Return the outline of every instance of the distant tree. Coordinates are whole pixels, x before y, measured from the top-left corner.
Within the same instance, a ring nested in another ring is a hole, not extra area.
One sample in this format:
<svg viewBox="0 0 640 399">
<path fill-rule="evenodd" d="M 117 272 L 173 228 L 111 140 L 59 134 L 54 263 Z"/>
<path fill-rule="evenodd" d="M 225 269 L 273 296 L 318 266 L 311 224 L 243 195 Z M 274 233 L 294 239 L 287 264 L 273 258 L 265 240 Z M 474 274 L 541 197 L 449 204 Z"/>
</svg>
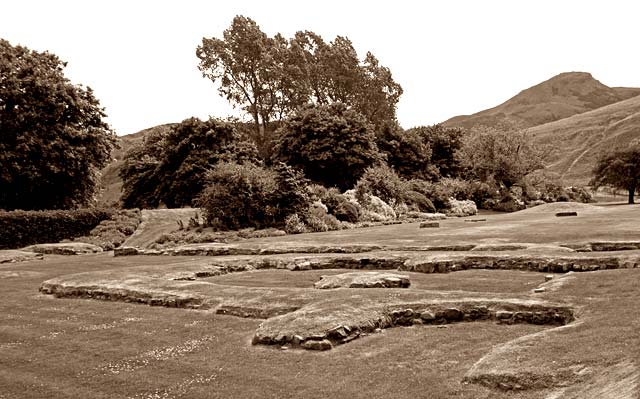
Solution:
<svg viewBox="0 0 640 399">
<path fill-rule="evenodd" d="M 233 124 L 214 119 L 203 121 L 194 117 L 183 121 L 167 132 L 150 136 L 140 145 L 131 149 L 125 156 L 124 165 L 120 172 L 123 179 L 123 189 L 122 202 L 125 207 L 153 208 L 163 204 L 171 208 L 192 205 L 204 187 L 204 178 L 208 170 L 221 161 L 242 163 L 251 162 L 258 162 L 257 153 L 254 146 L 241 140 Z"/>
<path fill-rule="evenodd" d="M 334 186 L 344 190 L 352 188 L 366 168 L 384 159 L 375 145 L 375 136 L 368 121 L 360 114 L 341 103 L 325 105 L 308 105 L 286 120 L 279 133 L 274 150 L 273 160 L 281 161 L 303 171 L 307 178 L 330 187 Z"/>
<path fill-rule="evenodd" d="M 115 134 L 103 119 L 106 115 L 90 88 L 72 84 L 63 74 L 65 63 L 52 53 L 34 51 L 22 46 L 13 46 L 7 41 L 0 38 L 0 209 L 21 209 L 30 210 L 71 208 L 84 206 L 92 202 L 97 188 L 99 171 L 110 160 L 110 153 L 115 143 Z"/>
<path fill-rule="evenodd" d="M 509 188 L 516 184 L 521 183 L 523 178 L 530 173 L 544 167 L 543 161 L 544 155 L 543 150 L 533 145 L 528 136 L 526 130 L 517 130 L 507 127 L 479 127 L 464 136 L 459 154 L 462 167 L 466 169 L 467 177 L 485 182 L 494 181 L 499 185 Z"/>
<path fill-rule="evenodd" d="M 380 129 L 376 131 L 376 143 L 379 150 L 386 158 L 387 164 L 392 167 L 401 176 L 409 179 L 416 178 L 430 180 L 439 173 L 438 171 L 431 167 L 432 150 L 430 146 L 415 129 L 404 130 L 396 123 L 388 123 Z"/>
<path fill-rule="evenodd" d="M 636 190 L 640 184 L 640 143 L 633 143 L 629 148 L 619 149 L 601 155 L 597 161 L 593 171 L 593 177 L 590 183 L 595 188 L 600 186 L 607 185 L 628 191 L 628 204 L 634 204 L 634 197 Z"/>
<path fill-rule="evenodd" d="M 422 138 L 423 142 L 431 148 L 431 156 L 430 163 L 432 168 L 436 170 L 437 174 L 437 179 L 449 177 L 452 178 L 457 177 L 461 171 L 460 160 L 457 155 L 463 145 L 464 131 L 458 128 L 448 128 L 436 123 L 436 125 L 415 127 L 409 131 L 414 132 Z"/>
</svg>

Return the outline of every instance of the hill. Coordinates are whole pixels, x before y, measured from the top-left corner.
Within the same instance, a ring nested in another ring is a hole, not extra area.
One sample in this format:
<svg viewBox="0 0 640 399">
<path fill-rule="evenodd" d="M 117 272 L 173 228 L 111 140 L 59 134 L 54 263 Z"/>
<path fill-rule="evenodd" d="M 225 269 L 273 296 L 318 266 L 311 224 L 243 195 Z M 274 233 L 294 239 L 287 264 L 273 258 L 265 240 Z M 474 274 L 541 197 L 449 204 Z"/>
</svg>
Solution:
<svg viewBox="0 0 640 399">
<path fill-rule="evenodd" d="M 493 108 L 470 115 L 463 115 L 454 117 L 442 123 L 446 126 L 470 128 L 476 125 L 494 126 L 502 122 L 512 123 L 525 128 L 544 124 L 593 110 L 611 104 L 631 98 L 640 94 L 640 88 L 611 88 L 594 79 L 591 74 L 583 72 L 570 72 L 560 74 L 546 81 L 522 91 L 511 99 Z"/>
<path fill-rule="evenodd" d="M 561 175 L 567 184 L 583 185 L 587 184 L 591 177 L 591 170 L 597 158 L 603 151 L 626 145 L 633 140 L 640 138 L 640 95 L 607 106 L 559 120 L 530 128 L 529 131 L 535 143 L 549 146 L 552 150 L 548 158 L 548 169 Z"/>
</svg>

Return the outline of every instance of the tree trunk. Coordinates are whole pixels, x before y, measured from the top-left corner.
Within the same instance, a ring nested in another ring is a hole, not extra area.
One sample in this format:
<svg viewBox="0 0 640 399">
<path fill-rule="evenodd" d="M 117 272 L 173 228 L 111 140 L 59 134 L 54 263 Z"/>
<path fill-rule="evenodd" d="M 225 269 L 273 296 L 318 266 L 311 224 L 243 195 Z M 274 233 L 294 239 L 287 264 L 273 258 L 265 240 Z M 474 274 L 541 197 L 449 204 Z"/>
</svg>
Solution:
<svg viewBox="0 0 640 399">
<path fill-rule="evenodd" d="M 628 189 L 628 204 L 632 204 L 636 203 L 634 201 L 635 187 Z"/>
</svg>

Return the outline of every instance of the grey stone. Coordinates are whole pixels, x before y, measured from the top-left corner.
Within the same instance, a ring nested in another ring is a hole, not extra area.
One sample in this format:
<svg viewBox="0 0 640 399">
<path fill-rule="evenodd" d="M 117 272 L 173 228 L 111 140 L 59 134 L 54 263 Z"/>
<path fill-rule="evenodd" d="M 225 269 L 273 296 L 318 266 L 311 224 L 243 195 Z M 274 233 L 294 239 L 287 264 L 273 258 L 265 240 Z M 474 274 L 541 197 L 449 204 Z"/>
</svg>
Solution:
<svg viewBox="0 0 640 399">
<path fill-rule="evenodd" d="M 319 341 L 317 340 L 307 340 L 302 344 L 302 348 L 309 350 L 314 350 L 323 351 L 327 350 L 332 349 L 333 345 L 332 344 L 329 340 L 325 339 Z"/>
<path fill-rule="evenodd" d="M 435 316 L 432 312 L 428 311 L 422 311 L 419 318 L 426 322 L 430 322 L 434 320 L 435 320 Z"/>
<path fill-rule="evenodd" d="M 496 318 L 500 320 L 507 319 L 511 318 L 513 316 L 513 312 L 507 311 L 497 311 L 496 314 Z"/>
<path fill-rule="evenodd" d="M 419 226 L 419 228 L 439 228 L 440 226 L 439 222 L 431 221 L 427 221 L 425 222 L 421 222 Z"/>
<path fill-rule="evenodd" d="M 410 284 L 409 276 L 385 272 L 351 272 L 328 276 L 321 276 L 321 280 L 315 283 L 314 286 L 317 289 L 348 288 L 408 288 Z"/>
<path fill-rule="evenodd" d="M 462 320 L 464 315 L 463 312 L 456 308 L 448 308 L 443 311 L 442 314 L 445 319 L 449 321 L 457 321 Z"/>
</svg>

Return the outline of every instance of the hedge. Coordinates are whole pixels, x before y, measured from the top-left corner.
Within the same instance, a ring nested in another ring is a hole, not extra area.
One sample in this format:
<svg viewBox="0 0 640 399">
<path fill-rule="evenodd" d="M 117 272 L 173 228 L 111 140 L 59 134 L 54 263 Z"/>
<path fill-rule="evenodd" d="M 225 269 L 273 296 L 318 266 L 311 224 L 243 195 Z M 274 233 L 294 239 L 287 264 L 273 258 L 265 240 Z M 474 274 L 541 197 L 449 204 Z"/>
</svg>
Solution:
<svg viewBox="0 0 640 399">
<path fill-rule="evenodd" d="M 0 211 L 0 249 L 12 249 L 40 243 L 53 243 L 86 235 L 103 220 L 108 219 L 112 216 L 114 210 L 104 209 L 80 209 L 74 210 L 26 211 Z"/>
</svg>

